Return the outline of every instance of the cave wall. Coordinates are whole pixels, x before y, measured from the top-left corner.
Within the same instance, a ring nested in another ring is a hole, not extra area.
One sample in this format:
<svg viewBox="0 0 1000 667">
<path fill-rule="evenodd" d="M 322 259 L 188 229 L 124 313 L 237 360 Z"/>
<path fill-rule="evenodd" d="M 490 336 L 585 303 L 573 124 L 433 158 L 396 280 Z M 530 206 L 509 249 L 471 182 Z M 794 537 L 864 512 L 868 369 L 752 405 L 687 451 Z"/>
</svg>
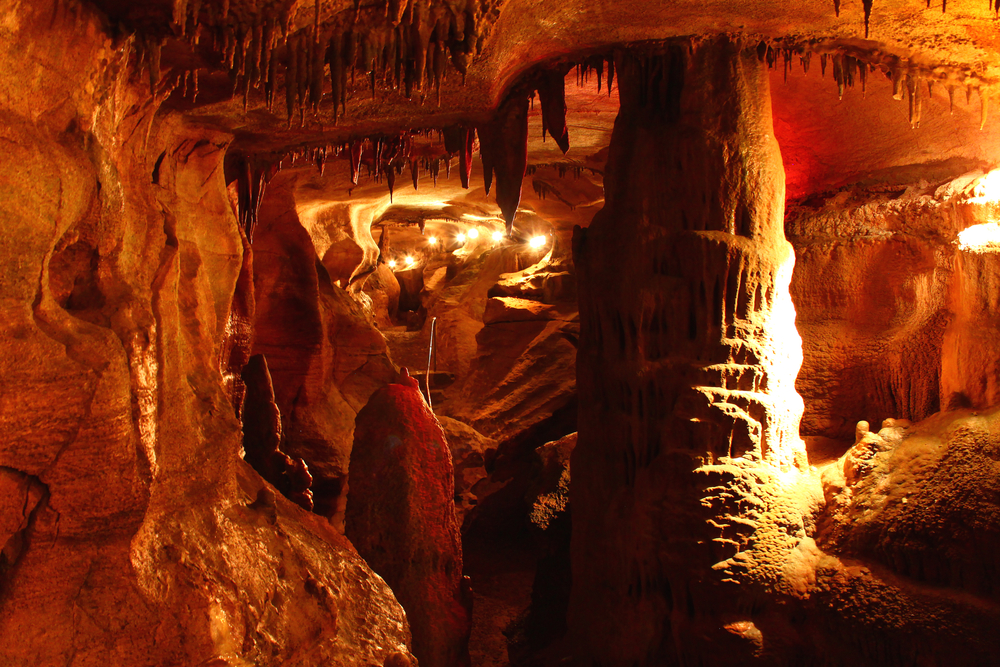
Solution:
<svg viewBox="0 0 1000 667">
<path fill-rule="evenodd" d="M 284 438 L 283 449 L 293 456 L 303 458 L 311 470 L 316 513 L 328 518 L 342 533 L 347 490 L 347 477 L 356 415 L 376 389 L 395 378 L 396 372 L 381 333 L 369 322 L 358 303 L 344 289 L 333 284 L 329 273 L 319 258 L 313 240 L 300 221 L 295 194 L 296 173 L 283 171 L 273 179 L 264 195 L 253 240 L 255 311 L 253 352 L 266 356 L 274 386 L 275 400 L 282 415 Z"/>
<path fill-rule="evenodd" d="M 191 127 L 172 114 L 156 114 L 165 88 L 150 96 L 148 79 L 124 62 L 127 51 L 108 37 L 101 18 L 75 4 L 3 3 L 3 39 L 0 48 L 4 150 L 2 154 L 2 330 L 8 346 L 0 389 L 0 423 L 6 435 L 0 453 L 4 494 L 0 512 L 0 637 L 0 662 L 9 665 L 197 664 L 251 660 L 258 664 L 311 664 L 320 660 L 379 665 L 390 652 L 407 650 L 408 630 L 401 608 L 349 545 L 323 522 L 278 497 L 240 460 L 240 433 L 219 367 L 223 335 L 243 254 L 221 167 L 229 136 Z"/>
</svg>

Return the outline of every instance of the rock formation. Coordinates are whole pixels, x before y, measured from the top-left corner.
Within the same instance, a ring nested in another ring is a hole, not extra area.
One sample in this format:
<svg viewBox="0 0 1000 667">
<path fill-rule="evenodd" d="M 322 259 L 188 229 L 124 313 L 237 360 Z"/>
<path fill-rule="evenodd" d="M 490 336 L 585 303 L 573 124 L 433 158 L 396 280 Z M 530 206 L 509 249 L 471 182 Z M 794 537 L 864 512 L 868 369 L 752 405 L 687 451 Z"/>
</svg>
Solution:
<svg viewBox="0 0 1000 667">
<path fill-rule="evenodd" d="M 358 415 L 350 467 L 350 489 L 347 506 L 346 535 L 376 572 L 387 582 L 408 614 L 414 640 L 413 650 L 421 665 L 433 667 L 461 667 L 469 664 L 468 644 L 470 628 L 471 592 L 467 578 L 463 578 L 461 543 L 454 508 L 454 474 L 451 456 L 442 430 L 421 396 L 418 384 L 403 370 L 398 381 L 376 391 Z"/>
<path fill-rule="evenodd" d="M 0 0 L 0 431 L 0 665 L 405 665 L 422 664 L 531 665 L 976 665 L 996 662 L 997 430 L 1000 274 L 1000 123 L 991 112 L 1000 84 L 996 2 L 829 3 L 549 0 L 422 0 L 255 2 L 244 0 Z M 421 442 L 388 478 L 362 472 L 393 424 Z M 342 536 L 347 492 L 381 500 L 355 510 L 385 528 Z M 412 383 L 392 384 L 398 363 L 412 368 L 441 417 L 440 429 Z M 421 515 L 387 510 L 388 495 Z M 410 558 L 420 543 L 439 559 Z M 463 568 L 483 585 L 463 588 Z"/>
<path fill-rule="evenodd" d="M 582 654 L 604 664 L 671 664 L 714 652 L 726 633 L 716 619 L 741 607 L 712 566 L 744 550 L 754 526 L 724 515 L 723 502 L 754 502 L 742 486 L 756 467 L 777 472 L 806 464 L 797 429 L 801 405 L 792 385 L 801 359 L 788 288 L 794 257 L 783 233 L 783 171 L 771 128 L 766 70 L 753 49 L 722 39 L 699 46 L 690 57 L 679 47 L 643 59 L 626 55 L 615 64 L 622 98 L 606 174 L 607 206 L 575 240 L 576 262 L 580 276 L 581 334 L 577 370 L 580 393 L 579 440 L 573 456 L 574 582 L 570 625 Z"/>
</svg>

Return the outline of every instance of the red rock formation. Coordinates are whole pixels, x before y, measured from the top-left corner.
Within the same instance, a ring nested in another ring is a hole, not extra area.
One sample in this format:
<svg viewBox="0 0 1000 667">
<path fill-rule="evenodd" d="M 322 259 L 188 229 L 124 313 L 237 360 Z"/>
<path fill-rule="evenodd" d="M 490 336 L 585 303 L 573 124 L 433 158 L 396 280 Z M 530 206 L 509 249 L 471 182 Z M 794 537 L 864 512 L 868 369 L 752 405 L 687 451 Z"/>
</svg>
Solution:
<svg viewBox="0 0 1000 667">
<path fill-rule="evenodd" d="M 792 386 L 800 359 L 788 289 L 793 257 L 782 231 L 783 181 L 780 154 L 772 135 L 766 71 L 753 51 L 722 39 L 695 47 L 691 60 L 680 46 L 644 59 L 626 55 L 616 62 L 622 103 L 605 175 L 607 206 L 574 241 L 579 280 L 581 333 L 577 369 L 580 397 L 579 441 L 573 455 L 573 589 L 569 624 L 578 658 L 609 665 L 683 664 L 695 657 L 716 665 L 728 651 L 724 616 L 741 608 L 737 591 L 727 591 L 715 564 L 739 553 L 752 529 L 727 516 L 726 502 L 753 502 L 745 477 L 755 468 L 778 469 L 805 463 L 797 432 L 801 403 Z M 752 646 L 729 655 L 736 663 L 748 659 Z"/>
<path fill-rule="evenodd" d="M 421 664 L 430 667 L 459 667 L 469 664 L 468 642 L 470 629 L 471 591 L 462 574 L 462 549 L 454 508 L 454 475 L 450 453 L 442 429 L 425 404 L 417 384 L 404 370 L 397 383 L 390 384 L 374 393 L 366 406 L 358 414 L 350 471 L 350 489 L 347 506 L 346 533 L 366 561 L 387 582 L 407 612 L 414 638 L 413 650 Z"/>
</svg>

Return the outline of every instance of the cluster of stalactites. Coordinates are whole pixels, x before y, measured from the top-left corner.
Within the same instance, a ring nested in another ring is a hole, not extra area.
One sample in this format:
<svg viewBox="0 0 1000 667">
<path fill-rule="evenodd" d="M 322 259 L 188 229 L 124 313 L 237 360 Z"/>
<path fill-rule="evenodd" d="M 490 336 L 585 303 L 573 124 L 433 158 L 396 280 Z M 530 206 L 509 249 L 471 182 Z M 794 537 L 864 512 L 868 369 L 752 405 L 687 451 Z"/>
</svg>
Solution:
<svg viewBox="0 0 1000 667">
<path fill-rule="evenodd" d="M 842 50 L 814 51 L 807 46 L 790 47 L 770 44 L 761 41 L 757 50 L 760 59 L 773 69 L 780 55 L 786 80 L 797 58 L 804 72 L 808 72 L 814 56 L 818 56 L 822 75 L 825 77 L 829 67 L 841 100 L 846 89 L 860 83 L 863 95 L 866 91 L 868 74 L 881 72 L 893 83 L 893 99 L 901 100 L 906 96 L 911 127 L 917 128 L 920 124 L 924 99 L 931 96 L 935 84 L 943 86 L 948 94 L 950 111 L 954 110 L 955 90 L 964 87 L 966 104 L 971 104 L 974 90 L 980 99 L 980 128 L 984 128 L 988 114 L 989 95 L 983 82 L 970 75 L 926 70 L 899 58 L 874 54 L 850 53 Z"/>
<path fill-rule="evenodd" d="M 543 135 L 550 134 L 564 153 L 570 148 L 566 122 L 565 77 L 572 65 L 543 70 L 525 78 L 528 84 L 518 87 L 508 95 L 488 121 L 480 124 L 457 124 L 443 129 L 402 131 L 398 134 L 356 138 L 347 142 L 302 146 L 280 155 L 245 157 L 234 160 L 229 180 L 238 179 L 240 221 L 251 235 L 264 185 L 280 168 L 300 166 L 304 162 L 315 164 L 322 176 L 329 158 L 348 160 L 351 185 L 358 185 L 364 168 L 367 177 L 386 184 L 392 201 L 397 176 L 409 169 L 414 189 L 418 189 L 421 174 L 430 174 L 436 186 L 443 165 L 446 177 L 450 177 L 452 162 L 457 156 L 462 187 L 470 188 L 473 155 L 478 149 L 483 166 L 485 190 L 488 196 L 496 182 L 495 196 L 510 234 L 521 196 L 523 178 L 528 171 L 527 156 L 529 102 L 537 92 L 542 108 Z M 596 72 L 600 86 L 606 71 L 609 94 L 614 78 L 614 60 L 593 56 L 577 66 L 577 82 L 586 85 L 592 73 Z M 584 167 L 558 162 L 556 168 L 562 176 L 571 170 L 579 177 Z M 417 137 L 437 137 L 433 142 L 416 142 Z"/>
<path fill-rule="evenodd" d="M 280 166 L 278 162 L 257 156 L 232 153 L 227 155 L 224 165 L 226 184 L 236 182 L 237 196 L 237 212 L 238 220 L 248 240 L 252 242 L 259 210 L 266 185 L 277 172 Z"/>
<path fill-rule="evenodd" d="M 327 104 L 335 120 L 346 107 L 350 86 L 358 79 L 367 80 L 374 95 L 379 86 L 412 97 L 415 91 L 426 93 L 433 86 L 440 102 L 440 89 L 450 64 L 464 77 L 474 55 L 481 49 L 486 30 L 498 13 L 499 0 L 387 0 L 381 10 L 359 6 L 331 17 L 321 17 L 319 0 L 314 3 L 314 24 L 294 30 L 289 6 L 279 14 L 269 16 L 266 9 L 248 18 L 230 14 L 227 0 L 220 7 L 200 0 L 176 0 L 174 7 L 174 32 L 195 47 L 203 39 L 212 39 L 212 49 L 234 83 L 233 95 L 242 95 L 246 110 L 252 90 L 262 90 L 268 111 L 273 109 L 275 94 L 283 85 L 289 126 L 297 113 L 301 124 L 307 111 L 317 113 Z M 155 93 L 160 77 L 161 40 L 141 38 L 141 61 L 148 66 L 151 88 Z M 185 94 L 197 95 L 197 69 L 171 74 Z"/>
</svg>

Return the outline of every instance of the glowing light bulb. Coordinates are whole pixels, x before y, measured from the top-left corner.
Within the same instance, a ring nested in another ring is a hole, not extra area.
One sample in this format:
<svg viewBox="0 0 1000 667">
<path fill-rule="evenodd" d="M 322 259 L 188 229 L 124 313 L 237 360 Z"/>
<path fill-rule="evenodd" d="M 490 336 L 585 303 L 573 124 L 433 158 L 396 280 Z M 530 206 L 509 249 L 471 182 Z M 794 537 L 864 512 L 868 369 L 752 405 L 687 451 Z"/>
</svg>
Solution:
<svg viewBox="0 0 1000 667">
<path fill-rule="evenodd" d="M 503 237 L 503 233 L 500 231 L 495 231 L 492 235 L 492 239 L 494 242 L 498 242 L 502 241 Z"/>
<path fill-rule="evenodd" d="M 531 238 L 529 242 L 529 246 L 536 249 L 541 247 L 545 244 L 546 240 L 546 236 L 536 236 Z"/>
<path fill-rule="evenodd" d="M 1000 250 L 1000 224 L 993 222 L 989 222 L 972 226 L 958 233 L 959 249 L 974 252 L 983 252 Z"/>
<path fill-rule="evenodd" d="M 396 267 L 396 263 L 397 264 L 395 260 L 389 260 L 388 263 L 388 265 L 390 269 L 394 269 Z"/>
<path fill-rule="evenodd" d="M 412 256 L 408 256 L 405 258 L 405 262 L 407 266 L 411 266 L 414 264 L 415 260 Z"/>
<path fill-rule="evenodd" d="M 475 239 L 478 237 L 479 233 L 477 228 L 473 227 L 467 231 L 467 237 L 470 239 Z"/>
<path fill-rule="evenodd" d="M 464 243 L 466 239 L 465 234 L 460 233 L 455 237 L 456 241 L 460 243 Z"/>
<path fill-rule="evenodd" d="M 427 241 L 429 245 L 435 245 L 438 243 L 438 239 L 436 237 L 432 236 L 428 237 Z"/>
</svg>

